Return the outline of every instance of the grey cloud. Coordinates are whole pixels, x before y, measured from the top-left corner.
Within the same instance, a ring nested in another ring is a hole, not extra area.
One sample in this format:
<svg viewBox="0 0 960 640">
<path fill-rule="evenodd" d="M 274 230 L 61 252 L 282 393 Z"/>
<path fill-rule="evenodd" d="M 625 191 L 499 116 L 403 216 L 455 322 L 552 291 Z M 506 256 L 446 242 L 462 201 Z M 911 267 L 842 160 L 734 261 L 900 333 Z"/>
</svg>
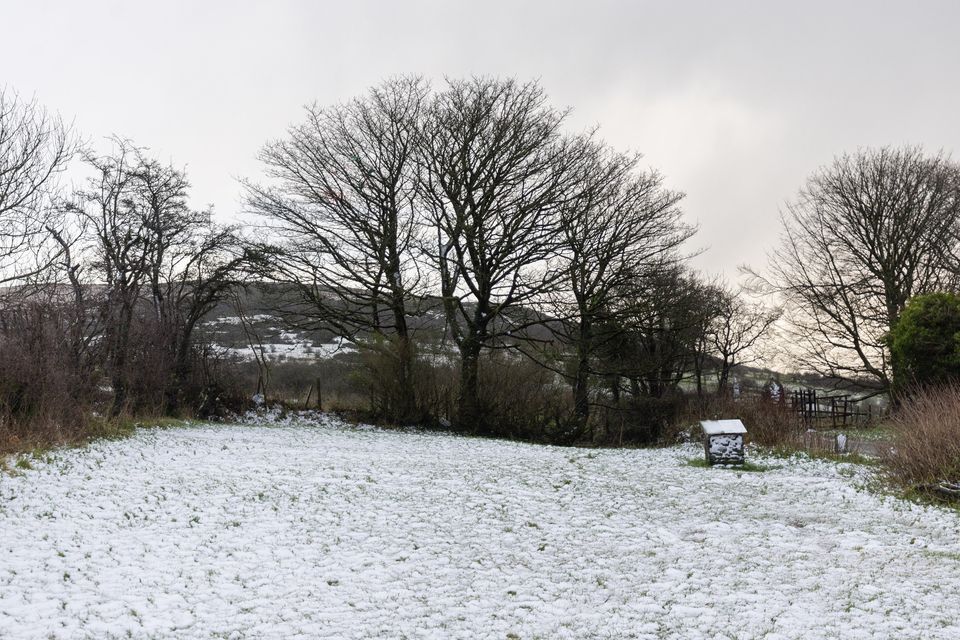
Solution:
<svg viewBox="0 0 960 640">
<path fill-rule="evenodd" d="M 281 135 L 307 102 L 328 103 L 346 99 L 388 75 L 416 72 L 434 80 L 477 73 L 539 78 L 558 104 L 574 107 L 571 128 L 600 124 L 602 133 L 615 144 L 644 152 L 648 163 L 664 171 L 672 187 L 685 191 L 688 217 L 702 226 L 696 245 L 710 248 L 696 261 L 704 269 L 733 275 L 741 261 L 759 265 L 777 236 L 777 210 L 811 172 L 839 152 L 862 146 L 912 142 L 950 151 L 960 147 L 960 91 L 954 83 L 960 48 L 954 32 L 960 13 L 956 2 L 195 2 L 64 2 L 5 3 L 4 37 L 0 39 L 0 81 L 75 119 L 78 127 L 95 140 L 115 132 L 153 148 L 164 157 L 189 167 L 198 203 L 214 202 L 221 218 L 231 218 L 240 207 L 236 177 L 258 174 L 254 155 L 265 140 Z"/>
</svg>

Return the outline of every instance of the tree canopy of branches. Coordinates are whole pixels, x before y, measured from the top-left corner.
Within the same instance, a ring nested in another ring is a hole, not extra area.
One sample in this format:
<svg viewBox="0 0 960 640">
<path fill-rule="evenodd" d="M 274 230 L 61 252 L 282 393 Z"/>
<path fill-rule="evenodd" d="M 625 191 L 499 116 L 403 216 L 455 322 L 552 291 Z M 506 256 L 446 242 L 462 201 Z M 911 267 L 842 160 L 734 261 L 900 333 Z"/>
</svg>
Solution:
<svg viewBox="0 0 960 640">
<path fill-rule="evenodd" d="M 103 155 L 87 154 L 85 161 L 93 173 L 85 188 L 77 193 L 73 207 L 83 230 L 79 247 L 86 252 L 68 269 L 75 274 L 85 264 L 91 272 L 87 277 L 104 284 L 99 316 L 106 367 L 114 391 L 113 414 L 126 408 L 133 367 L 132 332 L 147 306 L 153 329 L 148 334 L 154 339 L 160 368 L 169 371 L 168 379 L 160 381 L 165 391 L 166 411 L 176 411 L 180 390 L 189 371 L 190 340 L 199 320 L 229 294 L 248 255 L 241 249 L 234 229 L 215 227 L 209 211 L 195 211 L 186 204 L 190 185 L 183 171 L 150 158 L 126 140 L 115 139 L 113 152 Z"/>
<path fill-rule="evenodd" d="M 761 341 L 767 336 L 775 322 L 780 318 L 781 313 L 779 309 L 769 308 L 760 302 L 751 302 L 746 299 L 743 292 L 721 289 L 716 300 L 716 313 L 706 332 L 710 347 L 718 360 L 717 375 L 717 392 L 722 395 L 726 390 L 732 373 L 737 367 L 753 363 L 760 359 L 764 354 L 758 347 Z"/>
<path fill-rule="evenodd" d="M 657 398 L 673 393 L 694 370 L 695 358 L 703 328 L 713 317 L 714 309 L 710 304 L 714 294 L 713 289 L 682 264 L 669 262 L 629 282 L 620 294 L 619 309 L 611 322 L 606 323 L 604 331 L 609 337 L 601 352 L 601 365 L 617 388 L 615 399 L 619 394 L 620 379 L 626 379 L 632 397 L 647 396 Z"/>
<path fill-rule="evenodd" d="M 695 230 L 681 222 L 678 204 L 683 195 L 663 188 L 660 174 L 637 171 L 639 156 L 614 152 L 605 145 L 587 139 L 576 170 L 575 194 L 563 207 L 560 216 L 559 251 L 563 285 L 554 308 L 560 321 L 551 325 L 564 342 L 572 346 L 574 362 L 571 374 L 575 415 L 581 427 L 587 423 L 590 411 L 589 380 L 594 371 L 593 360 L 603 341 L 612 339 L 611 333 L 597 334 L 598 326 L 605 321 L 609 329 L 616 316 L 626 308 L 622 298 L 635 280 L 646 277 L 669 262 L 679 261 L 678 248 Z"/>
<path fill-rule="evenodd" d="M 560 210 L 570 196 L 575 182 L 576 147 L 563 140 L 560 128 L 566 114 L 549 106 L 543 90 L 537 85 L 475 77 L 464 81 L 452 81 L 433 100 L 424 120 L 425 133 L 421 136 L 422 188 L 435 243 L 429 254 L 439 275 L 442 300 L 449 330 L 461 356 L 461 371 L 457 417 L 462 428 L 475 431 L 484 427 L 478 385 L 480 351 L 523 328 L 510 319 L 509 312 L 521 305 L 534 303 L 559 280 L 560 273 L 549 264 L 555 253 Z"/>
<path fill-rule="evenodd" d="M 658 173 L 638 170 L 639 156 L 614 152 L 591 133 L 572 137 L 561 132 L 567 113 L 551 107 L 539 84 L 478 77 L 450 81 L 433 94 L 419 78 L 394 79 L 341 106 L 309 108 L 306 122 L 291 128 L 286 138 L 266 145 L 261 155 L 270 182 L 264 186 L 246 181 L 250 209 L 262 216 L 272 234 L 270 277 L 297 290 L 296 302 L 283 308 L 287 319 L 301 327 L 330 329 L 366 347 L 375 347 L 383 337 L 395 342 L 400 397 L 385 403 L 385 415 L 402 420 L 415 415 L 410 320 L 429 299 L 439 300 L 447 335 L 459 351 L 460 376 L 455 417 L 459 428 L 475 432 L 485 429 L 479 361 L 484 350 L 518 347 L 551 320 L 566 345 L 575 345 L 577 369 L 572 378 L 579 420 L 588 420 L 590 361 L 598 345 L 593 326 L 622 307 L 617 300 L 635 279 L 680 260 L 676 250 L 694 231 L 680 221 L 679 195 L 664 188 Z"/>
<path fill-rule="evenodd" d="M 930 155 L 915 147 L 874 149 L 838 157 L 831 165 L 816 172 L 783 215 L 784 232 L 780 246 L 771 256 L 771 273 L 765 280 L 770 290 L 780 293 L 784 300 L 790 335 L 799 367 L 845 383 L 861 384 L 878 392 L 887 392 L 898 373 L 892 369 L 884 339 L 912 295 L 955 288 L 958 217 L 960 210 L 960 168 L 942 154 Z"/>
<path fill-rule="evenodd" d="M 382 346 L 380 341 L 365 339 L 369 336 L 390 338 L 398 383 L 396 397 L 387 398 L 385 412 L 401 421 L 415 419 L 417 410 L 412 380 L 413 356 L 409 320 L 422 279 L 415 253 L 420 242 L 415 203 L 417 181 L 414 155 L 419 145 L 420 121 L 428 86 L 418 78 L 399 78 L 375 87 L 365 96 L 332 108 L 309 107 L 306 122 L 290 128 L 287 138 L 267 145 L 259 155 L 274 183 L 266 187 L 247 182 L 250 209 L 264 216 L 282 244 L 273 254 L 271 277 L 294 286 L 299 298 L 286 314 L 301 326 L 328 328 L 369 348 Z"/>
<path fill-rule="evenodd" d="M 57 249 L 48 252 L 46 227 L 55 213 L 54 201 L 57 195 L 58 178 L 76 152 L 76 145 L 70 128 L 58 117 L 49 113 L 34 101 L 25 101 L 13 92 L 0 88 L 0 286 L 8 285 L 39 273 L 58 257 Z"/>
</svg>

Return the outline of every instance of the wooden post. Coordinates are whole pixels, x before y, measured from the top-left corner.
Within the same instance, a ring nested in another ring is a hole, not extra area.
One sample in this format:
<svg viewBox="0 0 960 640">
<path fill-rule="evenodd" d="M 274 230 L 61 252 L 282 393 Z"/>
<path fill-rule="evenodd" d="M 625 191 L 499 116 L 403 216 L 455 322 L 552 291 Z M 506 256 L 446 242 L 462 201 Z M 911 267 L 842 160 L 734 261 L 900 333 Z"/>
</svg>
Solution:
<svg viewBox="0 0 960 640">
<path fill-rule="evenodd" d="M 313 390 L 313 386 L 315 386 L 311 384 L 311 385 L 308 389 L 308 393 L 304 402 L 303 406 L 304 410 L 309 408 L 309 403 Z"/>
<path fill-rule="evenodd" d="M 317 376 L 315 383 L 317 399 L 316 399 L 318 411 L 322 411 L 321 382 L 320 378 Z"/>
</svg>

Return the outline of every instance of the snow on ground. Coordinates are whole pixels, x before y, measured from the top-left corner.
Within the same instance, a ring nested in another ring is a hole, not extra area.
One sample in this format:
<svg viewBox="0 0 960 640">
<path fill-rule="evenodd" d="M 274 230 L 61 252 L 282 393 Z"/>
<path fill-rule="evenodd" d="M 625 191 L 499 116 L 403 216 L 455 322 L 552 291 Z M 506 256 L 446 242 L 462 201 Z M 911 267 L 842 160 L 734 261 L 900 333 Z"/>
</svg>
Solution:
<svg viewBox="0 0 960 640">
<path fill-rule="evenodd" d="M 332 342 L 315 345 L 309 340 L 302 338 L 297 332 L 281 332 L 279 336 L 281 342 L 264 343 L 255 347 L 269 361 L 294 360 L 305 360 L 310 361 L 330 359 L 339 354 L 356 353 L 358 348 L 345 337 L 336 337 Z M 226 347 L 216 346 L 225 354 L 232 355 L 244 361 L 252 361 L 256 359 L 253 347 L 248 346 L 240 347 Z"/>
<path fill-rule="evenodd" d="M 269 361 L 299 360 L 306 361 L 314 361 L 330 359 L 337 355 L 357 352 L 357 346 L 346 337 L 335 336 L 330 343 L 315 344 L 313 339 L 304 332 L 277 329 L 269 324 L 279 322 L 278 317 L 267 314 L 255 314 L 242 319 L 238 316 L 223 316 L 203 322 L 203 326 L 216 335 L 225 333 L 222 327 L 244 323 L 250 324 L 268 324 L 263 329 L 274 340 L 256 344 L 256 350 Z M 256 354 L 253 347 L 245 343 L 240 346 L 228 346 L 214 342 L 212 346 L 223 354 L 232 356 L 245 361 L 255 361 Z"/>
<path fill-rule="evenodd" d="M 865 478 L 858 467 L 813 461 L 767 461 L 782 467 L 757 474 L 685 465 L 696 448 L 594 451 L 345 426 L 330 417 L 312 422 L 142 430 L 127 440 L 98 442 L 85 449 L 63 451 L 17 476 L 0 476 L 0 638 L 474 638 L 960 638 L 960 547 L 957 514 L 882 497 L 859 489 Z"/>
</svg>

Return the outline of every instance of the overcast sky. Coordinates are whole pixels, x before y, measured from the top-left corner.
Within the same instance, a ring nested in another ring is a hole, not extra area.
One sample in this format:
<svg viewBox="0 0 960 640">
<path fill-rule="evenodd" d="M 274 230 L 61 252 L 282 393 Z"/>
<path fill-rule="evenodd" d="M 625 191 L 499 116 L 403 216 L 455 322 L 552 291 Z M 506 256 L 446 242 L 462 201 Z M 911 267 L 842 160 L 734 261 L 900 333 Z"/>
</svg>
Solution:
<svg viewBox="0 0 960 640">
<path fill-rule="evenodd" d="M 53 2 L 0 0 L 0 84 L 32 96 L 67 118 L 94 144 L 115 132 L 186 168 L 194 185 L 195 205 L 213 204 L 222 221 L 235 217 L 241 205 L 236 177 L 259 175 L 255 155 L 264 141 L 281 136 L 309 102 L 332 103 L 348 99 L 388 76 L 416 72 L 439 84 L 445 76 L 480 74 L 539 79 L 557 106 L 572 106 L 571 131 L 599 124 L 602 135 L 616 146 L 645 153 L 645 163 L 664 172 L 670 187 L 686 192 L 686 216 L 701 227 L 694 246 L 706 250 L 695 262 L 702 270 L 735 276 L 738 263 L 760 266 L 779 232 L 778 211 L 811 172 L 840 152 L 875 145 L 916 143 L 960 155 L 960 37 L 960 1 L 918 2 L 719 2 L 554 2 L 261 1 Z"/>
</svg>

